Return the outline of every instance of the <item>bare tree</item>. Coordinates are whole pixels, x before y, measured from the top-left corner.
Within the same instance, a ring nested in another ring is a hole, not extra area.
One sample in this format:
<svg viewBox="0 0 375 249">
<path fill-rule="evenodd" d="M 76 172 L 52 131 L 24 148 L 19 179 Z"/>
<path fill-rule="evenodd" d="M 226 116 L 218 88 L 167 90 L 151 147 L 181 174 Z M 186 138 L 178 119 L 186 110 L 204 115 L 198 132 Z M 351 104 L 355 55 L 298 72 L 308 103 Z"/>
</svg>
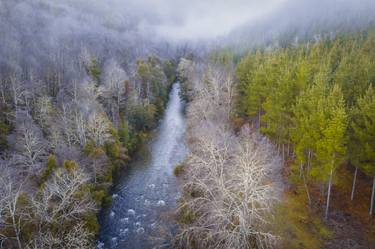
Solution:
<svg viewBox="0 0 375 249">
<path fill-rule="evenodd" d="M 67 221 L 78 220 L 82 215 L 91 211 L 95 211 L 96 209 L 94 204 L 89 197 L 88 193 L 82 191 L 82 186 L 89 181 L 89 177 L 79 169 L 68 170 L 62 169 L 58 169 L 50 180 L 46 184 L 43 190 L 33 198 L 32 202 L 34 209 L 35 215 L 39 218 L 41 222 L 40 226 L 52 224 L 54 222 L 62 224 Z"/>
<path fill-rule="evenodd" d="M 105 172 L 107 166 L 109 162 L 104 150 L 100 148 L 94 148 L 90 155 L 89 156 L 90 161 L 89 164 L 89 168 L 91 168 L 93 172 L 94 183 L 97 183 L 97 176 L 100 175 Z"/>
<path fill-rule="evenodd" d="M 128 80 L 128 77 L 125 71 L 120 67 L 116 61 L 111 60 L 105 65 L 103 79 L 104 84 L 99 87 L 99 91 L 101 96 L 104 100 L 107 111 L 115 127 L 118 127 L 119 123 L 120 115 L 120 109 L 121 103 L 126 90 L 125 85 L 126 80 Z"/>
<path fill-rule="evenodd" d="M 0 239 L 2 240 L 1 244 L 7 240 L 15 240 L 17 248 L 22 249 L 23 245 L 21 239 L 22 225 L 30 218 L 30 214 L 21 206 L 20 201 L 23 193 L 22 189 L 23 185 L 11 175 L 7 169 L 4 169 L 0 178 Z M 7 232 L 7 228 L 11 229 L 12 233 Z M 6 244 L 9 246 L 9 243 Z"/>
<path fill-rule="evenodd" d="M 62 233 L 54 234 L 50 231 L 45 231 L 47 232 L 41 234 L 32 241 L 31 241 L 27 247 L 27 249 L 46 249 L 50 248 L 69 249 L 78 249 L 76 248 L 88 249 L 92 248 L 93 239 L 93 235 L 85 228 L 83 223 L 79 222 L 80 223 L 75 224 L 72 228 Z"/>
<path fill-rule="evenodd" d="M 245 126 L 239 136 L 233 133 L 229 120 L 233 95 L 233 79 L 226 71 L 216 67 L 208 67 L 207 74 L 193 73 L 193 75 L 201 75 L 199 91 L 194 93 L 194 97 L 188 109 L 189 133 L 189 140 L 192 144 L 191 153 L 187 161 L 187 177 L 184 187 L 185 196 L 180 208 L 182 216 L 186 212 L 191 213 L 193 217 L 188 224 L 182 227 L 175 244 L 177 248 L 269 248 L 275 246 L 278 237 L 268 231 L 269 222 L 268 218 L 272 215 L 272 210 L 280 195 L 275 184 L 280 182 L 279 174 L 281 165 L 281 161 L 272 144 L 264 137 L 259 134 L 253 133 Z"/>
<path fill-rule="evenodd" d="M 18 79 L 13 74 L 10 79 L 13 102 L 13 105 L 17 113 L 19 105 L 19 104 L 22 100 L 22 96 L 24 95 L 24 90 L 22 85 Z"/>
<path fill-rule="evenodd" d="M 51 98 L 45 95 L 43 95 L 37 99 L 35 106 L 35 117 L 37 121 L 43 129 L 47 127 L 48 123 L 49 124 L 52 117 L 51 116 L 53 111 L 53 107 L 51 102 Z"/>
<path fill-rule="evenodd" d="M 268 223 L 266 217 L 270 215 L 274 204 L 278 196 L 271 182 L 271 169 L 276 168 L 280 163 L 274 149 L 266 139 L 254 134 L 247 135 L 239 138 L 224 129 L 210 126 L 202 127 L 203 131 L 197 139 L 192 153 L 188 162 L 189 168 L 189 179 L 184 188 L 186 192 L 194 193 L 198 197 L 189 199 L 182 208 L 187 207 L 195 213 L 196 219 L 192 225 L 182 230 L 179 238 L 189 246 L 192 238 L 196 245 L 199 240 L 200 248 L 244 248 L 263 247 L 268 248 L 275 244 L 276 237 L 266 230 Z"/>
<path fill-rule="evenodd" d="M 102 146 L 111 136 L 109 132 L 110 126 L 111 128 L 111 124 L 110 122 L 104 113 L 93 112 L 90 116 L 89 116 L 87 124 L 87 137 L 91 139 L 98 146 Z"/>
<path fill-rule="evenodd" d="M 60 138 L 62 137 L 65 139 L 66 143 L 69 147 L 72 147 L 77 141 L 78 143 L 78 139 L 75 132 L 74 126 L 73 113 L 71 109 L 64 103 L 62 103 L 61 109 L 60 109 L 57 120 L 53 126 L 52 124 L 51 136 L 52 134 L 54 139 L 52 141 L 55 146 L 59 143 L 60 143 Z"/>
<path fill-rule="evenodd" d="M 87 140 L 86 134 L 87 130 L 87 127 L 86 120 L 83 113 L 80 110 L 76 109 L 73 113 L 73 122 L 74 126 L 73 128 L 75 133 L 75 137 L 76 137 L 79 144 L 79 145 L 83 146 L 86 144 Z"/>
<path fill-rule="evenodd" d="M 17 128 L 16 147 L 18 146 L 20 163 L 31 173 L 36 174 L 40 170 L 41 166 L 44 156 L 46 156 L 47 144 L 43 137 L 42 131 L 34 123 L 32 119 L 27 114 L 26 116 L 17 118 Z"/>
</svg>

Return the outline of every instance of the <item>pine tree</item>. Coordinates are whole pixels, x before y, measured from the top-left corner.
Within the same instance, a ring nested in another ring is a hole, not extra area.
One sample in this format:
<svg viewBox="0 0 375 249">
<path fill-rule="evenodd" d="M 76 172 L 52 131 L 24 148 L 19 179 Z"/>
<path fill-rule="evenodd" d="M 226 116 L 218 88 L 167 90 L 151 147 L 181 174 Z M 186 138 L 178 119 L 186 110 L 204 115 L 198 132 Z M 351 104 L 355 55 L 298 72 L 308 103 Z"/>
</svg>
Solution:
<svg viewBox="0 0 375 249">
<path fill-rule="evenodd" d="M 350 155 L 351 163 L 356 167 L 360 169 L 366 174 L 374 178 L 373 183 L 373 187 L 371 196 L 370 213 L 371 215 L 373 212 L 373 207 L 375 191 L 375 110 L 375 91 L 371 85 L 364 96 L 358 99 L 357 103 L 353 111 L 352 117 L 351 128 L 351 139 L 352 143 L 350 147 Z"/>
<path fill-rule="evenodd" d="M 324 117 L 324 110 L 325 106 L 324 102 L 327 90 L 327 88 L 324 81 L 317 81 L 316 83 L 305 90 L 299 95 L 296 101 L 296 104 L 293 108 L 293 127 L 291 130 L 291 135 L 295 148 L 296 160 L 300 167 L 300 176 L 302 177 L 308 198 L 311 205 L 311 200 L 308 188 L 309 177 L 313 166 L 313 162 L 317 149 L 317 144 L 321 136 L 320 130 Z"/>
<path fill-rule="evenodd" d="M 285 154 L 284 145 L 289 145 L 290 141 L 290 130 L 292 122 L 292 108 L 295 103 L 295 99 L 299 92 L 295 79 L 293 79 L 293 70 L 288 66 L 282 66 L 284 67 L 283 71 L 279 75 L 279 79 L 273 84 L 275 85 L 271 91 L 269 91 L 265 101 L 262 106 L 265 112 L 264 116 L 262 118 L 262 123 L 267 124 L 260 130 L 275 140 L 278 145 L 283 146 L 283 155 Z"/>
<path fill-rule="evenodd" d="M 368 68 L 370 64 L 369 60 L 365 57 L 361 55 L 359 51 L 355 50 L 349 54 L 345 55 L 340 64 L 337 70 L 335 78 L 335 82 L 339 83 L 343 91 L 345 98 L 346 102 L 349 106 L 353 106 L 356 100 L 357 99 L 364 94 L 369 84 L 369 72 Z"/>
<path fill-rule="evenodd" d="M 242 92 L 243 97 L 240 103 L 243 107 L 241 108 L 245 115 L 252 118 L 257 117 L 257 121 L 260 126 L 260 117 L 263 112 L 262 105 L 265 100 L 266 95 L 268 94 L 267 89 L 267 76 L 266 69 L 264 63 L 264 55 L 260 52 L 258 52 L 254 55 L 249 55 L 247 59 L 242 60 L 238 69 L 240 79 L 242 83 L 240 85 L 240 92 Z M 246 71 L 245 67 L 249 65 L 253 65 Z"/>
<path fill-rule="evenodd" d="M 321 139 L 317 142 L 316 151 L 316 155 L 318 163 L 313 169 L 311 173 L 315 178 L 324 182 L 328 182 L 327 201 L 326 200 L 325 218 L 328 218 L 329 205 L 330 205 L 331 190 L 335 174 L 338 168 L 343 162 L 346 156 L 346 141 L 347 117 L 344 99 L 340 87 L 335 84 L 330 93 L 327 97 L 325 101 L 321 102 L 325 105 L 324 112 L 324 119 L 320 125 Z"/>
</svg>

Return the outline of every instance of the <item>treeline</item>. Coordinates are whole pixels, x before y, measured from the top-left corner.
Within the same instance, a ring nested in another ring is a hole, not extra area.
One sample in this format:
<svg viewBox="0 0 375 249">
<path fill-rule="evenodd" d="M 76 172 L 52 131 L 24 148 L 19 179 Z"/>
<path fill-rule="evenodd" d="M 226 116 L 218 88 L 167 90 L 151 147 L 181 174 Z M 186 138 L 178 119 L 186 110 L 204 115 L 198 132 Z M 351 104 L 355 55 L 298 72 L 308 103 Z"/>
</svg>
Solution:
<svg viewBox="0 0 375 249">
<path fill-rule="evenodd" d="M 292 178 L 302 185 L 310 206 L 319 202 L 311 193 L 312 188 L 317 187 L 321 190 L 319 199 L 324 196 L 325 202 L 325 217 L 328 218 L 332 186 L 339 173 L 339 168 L 348 163 L 355 167 L 352 197 L 354 197 L 357 173 L 359 169 L 374 180 L 369 213 L 373 214 L 373 208 L 375 188 L 375 96 L 374 88 L 375 82 L 375 30 L 371 28 L 362 32 L 339 34 L 334 38 L 321 38 L 319 42 L 295 44 L 285 48 L 271 48 L 259 49 L 250 53 L 241 60 L 237 67 L 237 76 L 239 80 L 239 94 L 236 110 L 237 115 L 246 118 L 263 133 L 269 136 L 278 146 L 279 151 L 285 160 L 289 159 L 293 160 L 293 167 Z"/>
<path fill-rule="evenodd" d="M 76 78 L 63 78 L 64 68 L 56 71 L 45 70 L 43 74 L 25 76 L 14 71 L 3 70 L 0 79 L 0 248 L 93 248 L 94 239 L 99 228 L 96 213 L 102 205 L 109 205 L 111 201 L 108 190 L 112 182 L 112 173 L 124 166 L 149 130 L 155 127 L 167 101 L 169 88 L 174 80 L 174 61 L 161 60 L 154 56 L 138 60 L 132 65 L 121 65 L 114 59 L 97 58 L 88 55 L 79 57 L 79 66 L 74 70 Z"/>
</svg>

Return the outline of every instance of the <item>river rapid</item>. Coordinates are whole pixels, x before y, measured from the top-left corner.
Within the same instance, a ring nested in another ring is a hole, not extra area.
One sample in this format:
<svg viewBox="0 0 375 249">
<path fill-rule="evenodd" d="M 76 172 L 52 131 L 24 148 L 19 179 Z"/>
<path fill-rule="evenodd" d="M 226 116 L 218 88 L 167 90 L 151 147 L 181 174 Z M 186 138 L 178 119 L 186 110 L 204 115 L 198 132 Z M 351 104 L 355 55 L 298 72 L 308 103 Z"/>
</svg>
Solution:
<svg viewBox="0 0 375 249">
<path fill-rule="evenodd" d="M 99 235 L 98 248 L 105 249 L 137 249 L 160 248 L 170 248 L 170 238 L 172 238 L 177 227 L 172 216 L 177 204 L 177 200 L 180 196 L 173 171 L 176 166 L 184 160 L 188 151 L 185 140 L 186 124 L 183 112 L 183 102 L 180 97 L 180 83 L 175 83 L 172 88 L 166 110 L 163 118 L 151 141 L 145 147 L 144 151 L 124 170 L 120 172 L 112 192 L 113 202 L 111 207 L 103 210 L 100 219 L 101 230 Z"/>
</svg>

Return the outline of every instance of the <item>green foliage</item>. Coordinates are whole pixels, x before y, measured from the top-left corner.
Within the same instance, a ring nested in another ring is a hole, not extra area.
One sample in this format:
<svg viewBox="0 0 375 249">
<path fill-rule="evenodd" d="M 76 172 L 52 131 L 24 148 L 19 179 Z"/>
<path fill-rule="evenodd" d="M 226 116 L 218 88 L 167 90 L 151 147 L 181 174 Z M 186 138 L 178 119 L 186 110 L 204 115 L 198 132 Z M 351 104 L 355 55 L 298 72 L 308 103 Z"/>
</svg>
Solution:
<svg viewBox="0 0 375 249">
<path fill-rule="evenodd" d="M 107 195 L 107 196 L 104 197 L 103 200 L 102 206 L 105 208 L 107 208 L 111 206 L 113 201 L 113 200 L 112 196 Z"/>
<path fill-rule="evenodd" d="M 149 57 L 147 61 L 141 60 L 137 60 L 137 74 L 140 80 L 141 86 L 141 98 L 148 98 L 153 104 L 155 99 L 160 98 L 164 100 L 167 98 L 167 94 L 166 87 L 167 83 L 167 78 L 164 72 L 163 64 L 155 57 Z"/>
<path fill-rule="evenodd" d="M 0 151 L 4 150 L 8 148 L 7 137 L 10 131 L 10 126 L 6 123 L 0 120 Z"/>
<path fill-rule="evenodd" d="M 96 214 L 94 212 L 90 212 L 83 217 L 83 221 L 85 222 L 85 226 L 88 230 L 90 232 L 94 234 L 98 234 L 100 228 Z"/>
<path fill-rule="evenodd" d="M 320 125 L 321 137 L 317 142 L 316 151 L 316 155 L 319 165 L 313 168 L 312 173 L 317 178 L 327 181 L 330 174 L 330 172 L 335 172 L 337 167 L 342 164 L 347 155 L 346 150 L 346 144 L 347 116 L 343 96 L 339 87 L 335 85 L 324 103 L 324 117 Z"/>
<path fill-rule="evenodd" d="M 152 104 L 145 104 L 143 105 L 137 105 L 132 107 L 130 111 L 128 119 L 130 123 L 133 128 L 139 131 L 146 131 L 151 129 L 155 127 L 156 123 L 156 116 L 157 108 Z"/>
<path fill-rule="evenodd" d="M 177 221 L 179 224 L 186 225 L 192 224 L 196 218 L 196 217 L 194 213 L 191 209 L 187 204 L 183 204 L 185 205 L 180 205 L 179 211 L 177 215 Z"/>
<path fill-rule="evenodd" d="M 186 165 L 182 164 L 180 164 L 176 166 L 173 172 L 176 177 L 180 176 L 184 171 L 184 166 Z"/>
<path fill-rule="evenodd" d="M 43 172 L 42 173 L 40 177 L 40 185 L 41 185 L 47 181 L 49 177 L 53 174 L 54 171 L 57 167 L 57 161 L 55 156 L 53 155 L 49 155 L 47 161 L 47 165 Z"/>
<path fill-rule="evenodd" d="M 370 29 L 366 32 L 338 35 L 333 39 L 324 39 L 314 44 L 301 44 L 297 47 L 287 47 L 274 49 L 253 51 L 244 57 L 237 66 L 238 90 L 238 96 L 236 110 L 238 115 L 245 120 L 252 121 L 262 132 L 275 141 L 279 148 L 290 145 L 293 150 L 293 158 L 290 180 L 305 193 L 309 204 L 314 203 L 314 199 L 320 193 L 310 193 L 318 186 L 327 186 L 321 184 L 332 183 L 337 179 L 338 169 L 349 158 L 351 163 L 370 176 L 375 176 L 375 100 L 373 87 L 375 83 L 375 31 Z M 309 239 L 310 233 L 296 223 L 295 227 L 291 226 L 287 230 L 295 236 L 291 241 L 296 244 L 289 244 L 284 248 L 318 248 L 320 243 L 316 238 Z M 313 236 L 319 236 L 320 233 L 327 234 L 325 229 L 316 229 Z M 325 198 L 326 194 L 321 192 L 319 196 Z M 296 214 L 301 213 L 302 208 L 298 208 Z M 287 218 L 294 214 L 286 214 Z M 321 227 L 310 220 L 317 227 Z"/>
<path fill-rule="evenodd" d="M 129 153 L 133 153 L 136 149 L 138 145 L 139 141 L 136 131 L 134 130 L 131 131 L 129 125 L 128 121 L 127 121 L 124 119 L 122 119 L 120 124 L 118 132 L 120 141 L 125 148 L 126 148 Z"/>
<path fill-rule="evenodd" d="M 265 113 L 262 117 L 262 122 L 268 125 L 262 127 L 261 131 L 268 135 L 272 138 L 279 144 L 287 144 L 290 142 L 291 138 L 290 132 L 292 124 L 293 113 L 292 112 L 292 108 L 295 103 L 296 97 L 299 93 L 300 89 L 298 87 L 297 82 L 293 77 L 293 72 L 291 67 L 287 65 L 279 65 L 283 62 L 278 63 L 281 71 L 279 76 L 274 83 L 273 89 L 269 92 L 267 97 L 262 106 Z"/>
<path fill-rule="evenodd" d="M 112 183 L 113 179 L 112 173 L 113 173 L 112 169 L 110 170 L 105 174 L 101 175 L 100 174 L 97 178 L 98 183 Z"/>
<path fill-rule="evenodd" d="M 372 86 L 370 86 L 364 96 L 360 97 L 352 111 L 351 126 L 350 133 L 350 137 L 352 142 L 349 147 L 351 163 L 357 167 L 358 167 L 369 176 L 375 176 L 375 92 Z"/>
<path fill-rule="evenodd" d="M 121 150 L 121 147 L 119 143 L 117 142 L 106 142 L 104 146 L 106 154 L 111 160 L 115 160 L 119 158 Z"/>
<path fill-rule="evenodd" d="M 11 126 L 6 117 L 6 112 L 10 110 L 9 109 L 7 105 L 0 103 L 0 145 L 0 151 L 2 151 L 8 149 L 8 146 L 7 137 L 9 134 L 11 130 Z"/>
<path fill-rule="evenodd" d="M 168 84 L 172 84 L 176 79 L 176 65 L 175 61 L 171 60 L 166 60 L 163 64 L 163 69 L 168 80 Z"/>
<path fill-rule="evenodd" d="M 317 141 L 321 138 L 320 130 L 323 117 L 322 115 L 325 107 L 324 103 L 324 99 L 327 93 L 327 88 L 324 83 L 325 82 L 320 81 L 309 87 L 300 94 L 297 98 L 295 106 L 293 108 L 293 122 L 294 126 L 291 131 L 292 140 L 295 146 L 296 159 L 299 163 L 311 165 L 312 155 L 316 148 Z"/>
<path fill-rule="evenodd" d="M 94 200 L 97 204 L 101 204 L 104 198 L 106 197 L 107 193 L 105 190 L 97 190 L 99 191 L 94 191 L 92 194 Z"/>
<path fill-rule="evenodd" d="M 370 56 L 375 54 L 375 48 L 370 45 L 375 43 L 375 33 L 372 29 L 367 32 L 344 35 L 338 35 L 334 40 L 324 40 L 308 46 L 303 44 L 298 47 L 290 47 L 267 51 L 260 50 L 250 53 L 241 60 L 237 67 L 237 76 L 240 81 L 237 111 L 240 115 L 247 117 L 259 124 L 260 130 L 280 145 L 292 143 L 298 163 L 309 168 L 314 165 L 320 165 L 312 168 L 311 175 L 322 181 L 328 168 L 333 169 L 345 159 L 347 155 L 348 120 L 354 120 L 351 116 L 354 112 L 348 112 L 374 81 L 374 59 Z M 351 154 L 359 155 L 354 148 L 365 152 L 366 142 L 360 141 L 353 128 L 351 137 L 354 145 Z M 358 164 L 359 159 L 352 156 L 354 163 Z M 358 124 L 359 128 L 364 124 Z"/>
<path fill-rule="evenodd" d="M 323 244 L 324 240 L 331 238 L 333 234 L 321 221 L 319 217 L 308 208 L 306 200 L 300 193 L 299 195 L 291 196 L 282 204 L 276 209 L 275 219 L 271 229 L 281 236 L 281 248 L 290 249 L 298 249 L 302 248 L 307 249 L 313 249 L 320 248 Z"/>
<path fill-rule="evenodd" d="M 267 77 L 266 66 L 264 63 L 261 52 L 257 52 L 255 55 L 249 54 L 250 58 L 246 58 L 241 61 L 237 69 L 238 77 L 242 80 L 239 86 L 240 90 L 240 107 L 241 112 L 250 117 L 254 116 L 258 116 L 258 122 L 260 122 L 260 115 L 262 114 L 263 110 L 262 106 L 268 93 L 267 90 Z"/>
<path fill-rule="evenodd" d="M 83 153 L 87 156 L 88 156 L 94 151 L 95 147 L 95 142 L 91 140 L 89 140 L 85 145 L 83 149 Z"/>
<path fill-rule="evenodd" d="M 371 80 L 370 76 L 371 64 L 371 59 L 358 51 L 352 52 L 356 54 L 345 55 L 340 62 L 335 75 L 335 82 L 337 82 L 341 85 L 346 101 L 349 106 L 353 106 L 358 98 L 365 92 L 369 85 Z"/>
<path fill-rule="evenodd" d="M 109 131 L 113 138 L 113 141 L 107 141 L 104 145 L 104 149 L 106 154 L 112 162 L 120 158 L 121 154 L 121 150 L 122 150 L 120 141 L 120 137 L 117 131 L 117 130 L 112 127 L 111 127 Z"/>
<path fill-rule="evenodd" d="M 71 172 L 79 168 L 79 164 L 78 166 L 77 162 L 69 160 L 65 160 L 63 163 L 63 167 L 69 172 Z"/>
<path fill-rule="evenodd" d="M 98 84 L 100 83 L 101 73 L 102 73 L 98 63 L 97 59 L 93 58 L 95 59 L 92 59 L 91 63 L 87 66 L 87 70 L 88 74 L 92 77 L 96 84 Z"/>
<path fill-rule="evenodd" d="M 215 51 L 210 54 L 210 59 L 212 62 L 217 64 L 226 66 L 229 65 L 235 61 L 235 57 L 234 53 L 230 50 L 229 49 L 225 49 L 223 50 Z"/>
</svg>

